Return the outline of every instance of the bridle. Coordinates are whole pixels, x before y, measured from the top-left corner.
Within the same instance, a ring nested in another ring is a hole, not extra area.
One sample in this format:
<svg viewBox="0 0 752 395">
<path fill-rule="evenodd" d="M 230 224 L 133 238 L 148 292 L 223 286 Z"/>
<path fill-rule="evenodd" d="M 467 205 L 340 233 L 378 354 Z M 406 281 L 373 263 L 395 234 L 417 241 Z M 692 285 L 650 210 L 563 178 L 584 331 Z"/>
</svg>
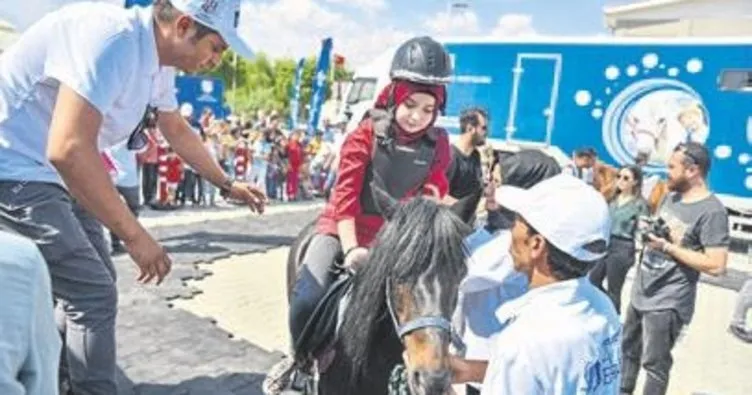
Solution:
<svg viewBox="0 0 752 395">
<path fill-rule="evenodd" d="M 451 321 L 441 315 L 424 316 L 420 316 L 400 325 L 391 300 L 391 280 L 387 278 L 386 285 L 386 299 L 387 309 L 391 318 L 396 333 L 400 341 L 404 343 L 404 336 L 405 336 L 417 330 L 425 328 L 438 328 L 449 335 L 451 343 L 463 354 L 466 347 L 460 337 L 452 328 Z"/>
</svg>

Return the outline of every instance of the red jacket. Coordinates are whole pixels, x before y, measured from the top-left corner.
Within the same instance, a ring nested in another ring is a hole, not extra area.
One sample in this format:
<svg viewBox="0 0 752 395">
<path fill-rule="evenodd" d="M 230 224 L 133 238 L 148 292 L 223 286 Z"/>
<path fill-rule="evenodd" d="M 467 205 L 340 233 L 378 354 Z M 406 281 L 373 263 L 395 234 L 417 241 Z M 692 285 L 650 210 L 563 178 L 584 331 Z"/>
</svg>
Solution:
<svg viewBox="0 0 752 395">
<path fill-rule="evenodd" d="M 303 148 L 300 142 L 294 140 L 290 140 L 287 146 L 287 150 L 288 162 L 291 169 L 295 171 L 299 169 L 303 162 Z"/>
<path fill-rule="evenodd" d="M 166 176 L 167 182 L 172 183 L 179 183 L 183 176 L 183 164 L 181 158 L 171 153 L 172 157 L 168 157 L 167 162 L 168 167 Z"/>
<path fill-rule="evenodd" d="M 359 197 L 363 186 L 366 168 L 371 161 L 375 137 L 371 121 L 367 120 L 345 138 L 339 153 L 340 157 L 336 183 L 333 189 L 332 194 L 319 219 L 317 228 L 320 233 L 338 235 L 337 222 L 346 219 L 354 219 L 358 244 L 362 246 L 369 246 L 384 222 L 383 217 L 362 214 Z M 442 199 L 448 193 L 448 183 L 446 172 L 450 162 L 450 146 L 446 132 L 438 133 L 438 138 L 436 142 L 436 153 L 425 184 L 434 186 L 439 190 L 439 195 Z M 406 199 L 421 194 L 428 195 L 434 193 L 428 188 L 419 191 L 417 187 L 406 195 Z"/>
</svg>

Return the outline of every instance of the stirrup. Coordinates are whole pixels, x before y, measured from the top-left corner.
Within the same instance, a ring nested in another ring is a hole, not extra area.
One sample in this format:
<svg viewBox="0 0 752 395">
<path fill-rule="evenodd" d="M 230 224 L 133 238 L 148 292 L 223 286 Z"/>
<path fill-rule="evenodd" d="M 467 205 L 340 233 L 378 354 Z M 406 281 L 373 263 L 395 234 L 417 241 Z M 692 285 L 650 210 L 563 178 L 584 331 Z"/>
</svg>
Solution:
<svg viewBox="0 0 752 395">
<path fill-rule="evenodd" d="M 314 376 L 311 374 L 300 369 L 295 369 L 292 374 L 291 383 L 290 381 L 289 390 L 291 391 L 285 391 L 283 395 L 294 394 L 315 395 L 314 387 L 315 383 Z"/>
</svg>

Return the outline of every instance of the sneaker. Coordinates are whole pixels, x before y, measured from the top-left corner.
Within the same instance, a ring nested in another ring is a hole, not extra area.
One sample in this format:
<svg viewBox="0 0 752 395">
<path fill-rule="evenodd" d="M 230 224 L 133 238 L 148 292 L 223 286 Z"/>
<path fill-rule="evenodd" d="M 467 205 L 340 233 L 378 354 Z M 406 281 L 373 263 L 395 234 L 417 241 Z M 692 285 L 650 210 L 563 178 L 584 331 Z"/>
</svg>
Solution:
<svg viewBox="0 0 752 395">
<path fill-rule="evenodd" d="M 262 390 L 265 395 L 279 395 L 283 391 L 289 387 L 295 368 L 295 364 L 293 358 L 289 357 L 286 357 L 271 368 L 263 382 L 262 386 Z"/>
<path fill-rule="evenodd" d="M 733 335 L 739 339 L 743 341 L 748 343 L 752 343 L 752 333 L 751 333 L 743 328 L 733 324 L 728 327 L 728 331 Z"/>
</svg>

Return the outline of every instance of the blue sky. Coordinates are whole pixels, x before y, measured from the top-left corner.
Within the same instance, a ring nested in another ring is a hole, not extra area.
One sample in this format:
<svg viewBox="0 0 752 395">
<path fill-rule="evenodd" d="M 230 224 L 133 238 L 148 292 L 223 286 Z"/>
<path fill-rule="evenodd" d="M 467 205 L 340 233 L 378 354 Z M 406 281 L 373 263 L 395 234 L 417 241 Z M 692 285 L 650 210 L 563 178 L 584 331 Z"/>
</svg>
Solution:
<svg viewBox="0 0 752 395">
<path fill-rule="evenodd" d="M 624 4 L 634 0 L 467 0 L 471 8 L 447 15 L 448 0 L 254 0 L 246 4 L 245 12 L 241 19 L 244 23 L 244 34 L 256 48 L 273 55 L 296 56 L 316 53 L 320 39 L 330 34 L 334 40 L 335 51 L 343 53 L 353 65 L 363 64 L 396 43 L 416 34 L 468 35 L 479 36 L 569 35 L 590 36 L 607 34 L 602 10 L 605 5 Z"/>
<path fill-rule="evenodd" d="M 241 32 L 257 51 L 263 51 L 273 57 L 282 56 L 296 57 L 314 55 L 318 52 L 321 39 L 330 35 L 334 40 L 334 51 L 346 55 L 351 67 L 366 63 L 389 47 L 417 34 L 430 34 L 483 36 L 568 35 L 590 36 L 607 34 L 602 11 L 603 5 L 622 4 L 638 0 L 465 0 L 471 5 L 468 10 L 447 14 L 448 0 L 244 0 L 241 22 Z M 0 0 L 0 19 L 8 20 L 22 30 L 41 16 L 41 11 L 35 13 L 29 10 L 49 10 L 77 0 Z M 125 0 L 96 0 L 124 4 Z"/>
<path fill-rule="evenodd" d="M 495 27 L 500 16 L 506 14 L 530 15 L 532 19 L 532 25 L 539 34 L 564 35 L 593 35 L 599 33 L 605 33 L 602 10 L 605 0 L 465 0 L 478 17 L 478 21 L 482 31 L 490 31 Z M 410 7 L 421 12 L 410 13 L 394 12 L 389 13 L 396 25 L 407 26 L 419 24 L 426 14 L 436 14 L 446 10 L 448 2 L 440 0 L 417 0 L 407 1 L 387 0 L 388 7 L 393 10 L 404 7 L 407 3 L 412 3 Z M 608 1 L 608 4 L 617 4 L 629 1 Z"/>
</svg>

